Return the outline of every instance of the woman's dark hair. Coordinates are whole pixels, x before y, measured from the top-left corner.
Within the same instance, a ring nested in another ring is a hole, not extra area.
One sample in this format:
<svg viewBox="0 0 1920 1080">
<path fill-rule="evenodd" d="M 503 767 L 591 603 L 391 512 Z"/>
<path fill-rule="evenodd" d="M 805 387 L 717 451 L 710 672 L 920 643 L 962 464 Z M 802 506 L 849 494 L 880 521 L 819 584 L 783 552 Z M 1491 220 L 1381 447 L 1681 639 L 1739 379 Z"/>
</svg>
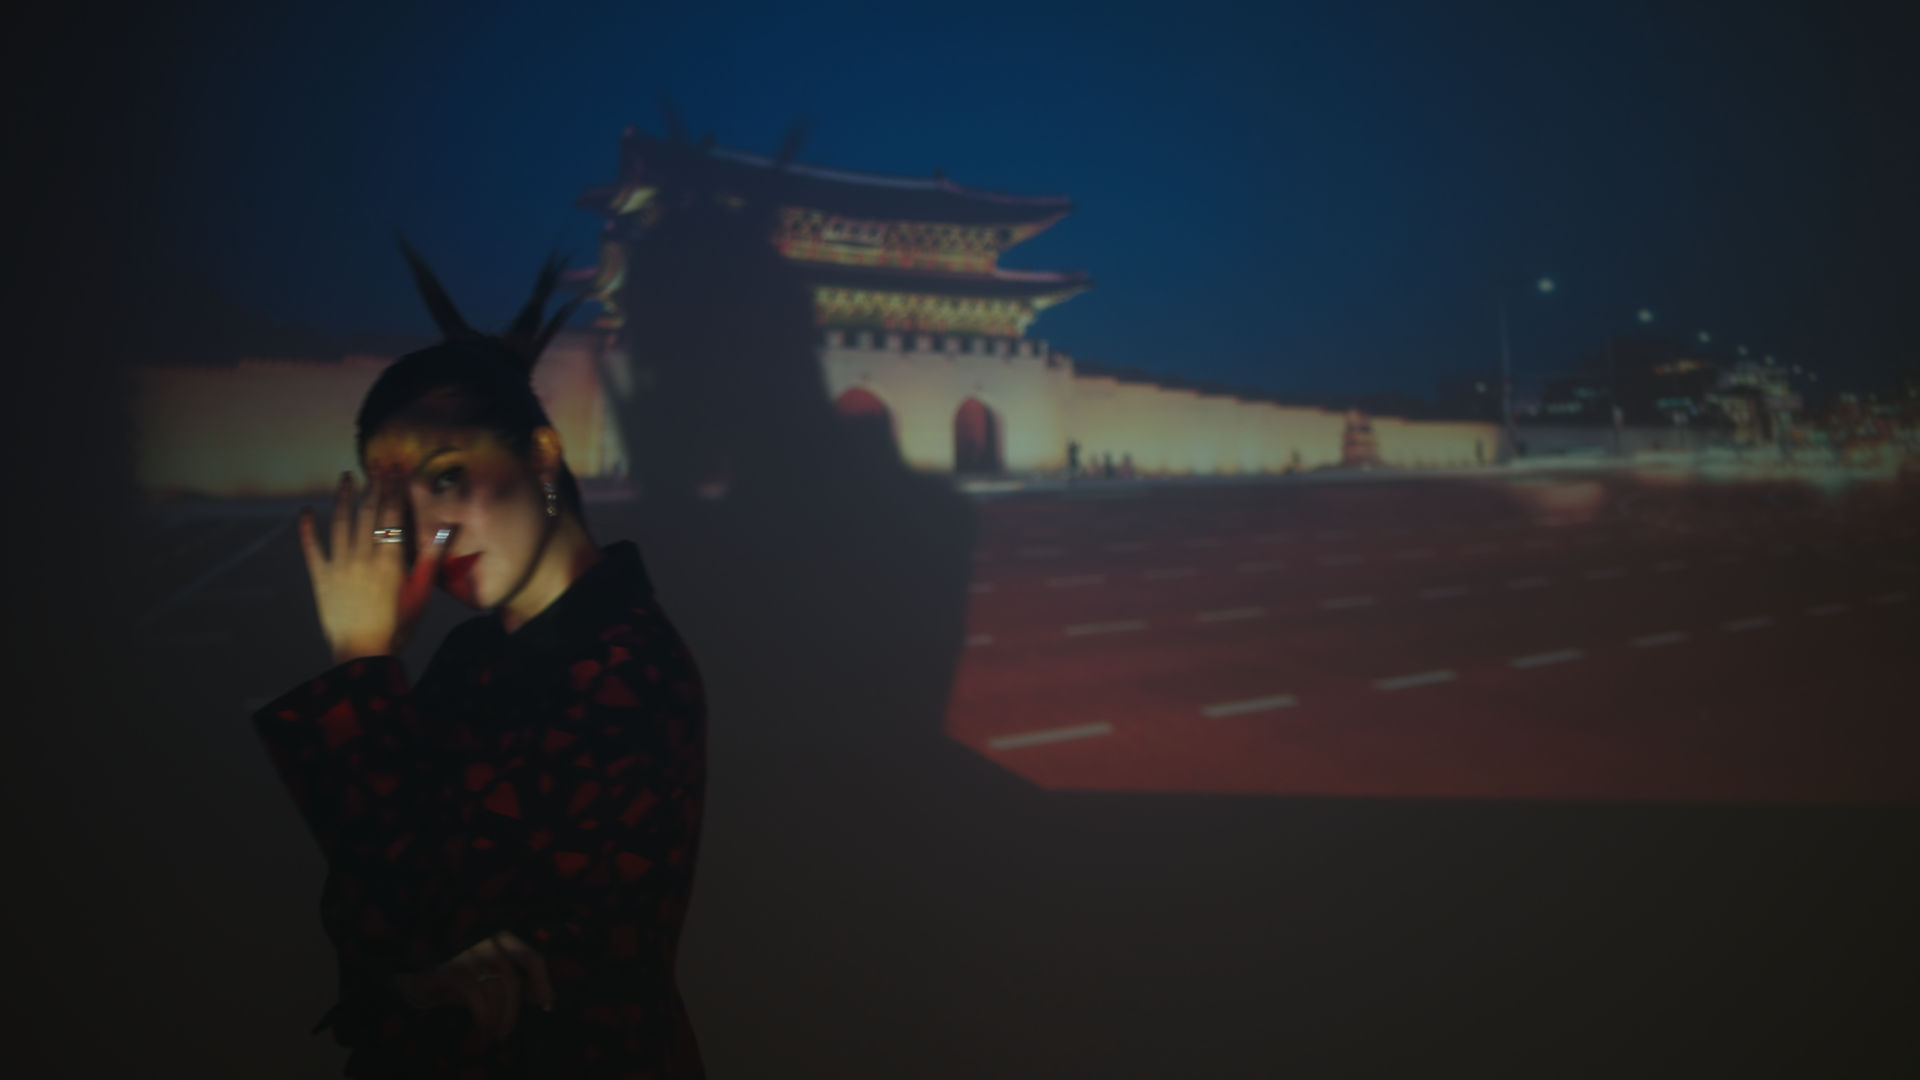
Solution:
<svg viewBox="0 0 1920 1080">
<path fill-rule="evenodd" d="M 523 459 L 530 455 L 533 430 L 551 423 L 532 386 L 532 372 L 543 350 L 585 298 L 573 298 L 542 326 L 542 315 L 566 260 L 550 254 L 522 311 L 501 335 L 482 334 L 468 325 L 422 257 L 401 236 L 396 238 L 425 303 L 446 340 L 400 357 L 384 370 L 366 394 L 356 419 L 356 452 L 364 467 L 367 442 L 392 418 L 432 394 L 448 394 L 454 402 L 452 424 L 487 430 Z M 575 516 L 583 516 L 579 486 L 570 469 L 563 464 L 558 485 L 563 503 Z"/>
</svg>

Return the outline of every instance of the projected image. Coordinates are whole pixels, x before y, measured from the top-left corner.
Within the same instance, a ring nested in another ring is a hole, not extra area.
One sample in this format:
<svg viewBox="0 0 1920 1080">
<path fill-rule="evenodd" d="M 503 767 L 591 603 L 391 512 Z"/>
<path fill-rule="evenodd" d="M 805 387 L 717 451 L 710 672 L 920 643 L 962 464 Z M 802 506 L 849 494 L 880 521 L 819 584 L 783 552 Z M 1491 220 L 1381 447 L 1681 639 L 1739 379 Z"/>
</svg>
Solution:
<svg viewBox="0 0 1920 1080">
<path fill-rule="evenodd" d="M 1442 377 L 1438 396 L 1283 394 L 1080 360 L 1034 333 L 1042 314 L 1094 288 L 1086 272 L 1006 269 L 1002 255 L 1068 217 L 1069 200 L 801 164 L 791 143 L 766 156 L 689 140 L 670 117 L 668 136 L 627 131 L 615 182 L 588 189 L 578 203 L 604 220 L 598 261 L 565 279 L 598 309 L 592 325 L 560 332 L 534 380 L 597 516 L 667 561 L 663 589 L 712 573 L 689 618 L 742 606 L 710 632 L 732 643 L 765 618 L 728 581 L 781 566 L 783 599 L 828 560 L 846 564 L 807 605 L 866 623 L 814 636 L 813 677 L 860 683 L 885 668 L 926 672 L 902 699 L 938 691 L 943 736 L 1026 782 L 1053 790 L 1578 800 L 1909 801 L 1920 796 L 1901 649 L 1914 635 L 1917 387 L 1879 397 L 1818 393 L 1812 371 L 1649 328 L 1608 338 L 1573 371 L 1524 380 L 1505 370 Z M 290 543 L 281 523 L 249 515 L 320 489 L 351 464 L 341 422 L 393 356 L 368 353 L 141 371 L 142 481 L 169 511 L 174 547 L 153 617 L 177 622 L 198 605 L 298 594 L 297 578 L 238 587 L 262 546 Z M 1501 331 L 1518 296 L 1557 292 L 1547 277 L 1499 296 Z M 771 637 L 757 657 L 793 650 Z"/>
</svg>

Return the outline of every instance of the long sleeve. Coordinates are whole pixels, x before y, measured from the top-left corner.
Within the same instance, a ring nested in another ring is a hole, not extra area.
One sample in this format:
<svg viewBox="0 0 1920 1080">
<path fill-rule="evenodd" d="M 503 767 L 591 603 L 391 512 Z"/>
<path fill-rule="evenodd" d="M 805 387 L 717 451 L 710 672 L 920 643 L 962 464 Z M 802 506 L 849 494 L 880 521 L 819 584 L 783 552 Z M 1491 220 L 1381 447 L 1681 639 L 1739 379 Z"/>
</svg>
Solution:
<svg viewBox="0 0 1920 1080">
<path fill-rule="evenodd" d="M 432 958 L 424 933 L 438 876 L 414 844 L 435 822 L 434 807 L 445 787 L 435 756 L 424 751 L 420 722 L 400 659 L 381 655 L 340 664 L 256 711 L 252 721 L 289 794 L 333 871 L 326 911 L 327 930 L 352 967 L 384 975 L 424 968 Z"/>
<path fill-rule="evenodd" d="M 693 863 L 704 778 L 704 700 L 697 668 L 663 618 L 634 617 L 570 652 L 561 664 L 475 672 L 480 699 L 508 715 L 457 759 L 429 749 L 425 737 L 443 718 L 426 716 L 396 657 L 374 657 L 343 664 L 258 711 L 254 721 L 302 815 L 335 868 L 348 867 L 346 916 L 331 921 L 335 941 L 355 962 L 386 971 L 441 962 L 502 929 L 511 929 L 546 956 L 556 984 L 585 977 L 592 968 L 670 962 Z M 449 925 L 425 926 L 428 910 L 443 913 Z"/>
<path fill-rule="evenodd" d="M 304 821 L 330 862 L 354 853 L 370 854 L 363 846 L 376 837 L 369 824 L 390 824 L 428 793 L 420 788 L 432 778 L 420 768 L 426 763 L 419 751 L 419 730 L 401 660 L 391 655 L 358 659 L 340 664 L 256 711 L 252 723 Z"/>
</svg>

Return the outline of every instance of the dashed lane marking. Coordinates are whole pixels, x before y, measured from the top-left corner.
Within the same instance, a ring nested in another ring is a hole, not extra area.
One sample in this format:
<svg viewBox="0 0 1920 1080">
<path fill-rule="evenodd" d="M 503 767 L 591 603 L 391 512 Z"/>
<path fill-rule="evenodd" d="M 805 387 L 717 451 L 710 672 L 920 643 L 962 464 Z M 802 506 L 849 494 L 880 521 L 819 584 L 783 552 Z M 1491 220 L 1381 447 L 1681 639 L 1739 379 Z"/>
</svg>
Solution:
<svg viewBox="0 0 1920 1080">
<path fill-rule="evenodd" d="M 1641 636 L 1632 640 L 1631 644 L 1638 648 L 1648 648 L 1680 643 L 1690 640 L 1690 634 L 1680 631 L 1665 632 Z"/>
<path fill-rule="evenodd" d="M 1452 670 L 1436 670 L 1417 674 L 1378 679 L 1374 681 L 1375 688 L 1384 691 L 1394 691 L 1455 681 L 1456 675 Z"/>
<path fill-rule="evenodd" d="M 996 750 L 1003 750 L 1063 741 L 1110 735 L 1114 729 L 1107 723 L 1101 722 L 992 737 L 988 741 L 989 748 Z"/>
<path fill-rule="evenodd" d="M 1065 630 L 1066 636 L 1073 637 L 1139 631 L 1147 629 L 1147 620 L 1129 619 L 1069 625 Z"/>
<path fill-rule="evenodd" d="M 1322 609 L 1340 610 L 1371 606 L 1375 603 L 1375 598 L 1371 596 L 1351 596 L 1324 600 L 1321 604 Z"/>
<path fill-rule="evenodd" d="M 1578 649 L 1565 649 L 1516 658 L 1509 662 L 1511 667 L 1522 670 L 1579 660 L 1585 655 Z"/>
<path fill-rule="evenodd" d="M 1298 704 L 1297 698 L 1289 693 L 1247 700 L 1203 706 L 1201 710 L 1203 717 L 1216 718 L 1293 707 Z"/>
<path fill-rule="evenodd" d="M 1216 622 L 1265 617 L 1267 613 L 1265 607 L 1248 607 L 1201 612 L 1197 617 L 1197 621 L 1204 622 Z"/>
</svg>

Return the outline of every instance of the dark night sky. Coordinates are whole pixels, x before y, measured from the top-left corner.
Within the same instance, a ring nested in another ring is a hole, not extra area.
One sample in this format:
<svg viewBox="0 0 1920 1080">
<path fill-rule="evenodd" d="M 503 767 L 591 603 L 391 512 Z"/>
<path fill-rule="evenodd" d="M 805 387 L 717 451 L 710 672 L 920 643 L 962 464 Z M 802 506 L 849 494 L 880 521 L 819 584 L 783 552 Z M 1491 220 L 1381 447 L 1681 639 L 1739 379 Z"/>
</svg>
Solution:
<svg viewBox="0 0 1920 1080">
<path fill-rule="evenodd" d="M 1920 231 L 1917 85 L 1895 11 L 1824 4 L 1681 7 L 1665 3 L 1559 5 L 1446 3 L 1209 6 L 692 4 L 519 5 L 433 4 L 254 5 L 181 22 L 165 107 L 172 120 L 162 191 L 172 257 L 261 314 L 334 332 L 428 330 L 390 236 L 399 226 L 429 255 L 475 322 L 504 322 L 554 241 L 590 260 L 599 219 L 571 206 L 582 187 L 610 180 L 622 126 L 662 130 L 652 93 L 669 89 L 691 128 L 733 146 L 767 152 L 798 113 L 813 123 L 803 162 L 914 176 L 941 169 L 963 185 L 1072 196 L 1078 212 L 1006 258 L 1006 266 L 1089 270 L 1097 288 L 1040 318 L 1033 333 L 1082 358 L 1292 393 L 1432 391 L 1436 376 L 1495 363 L 1494 286 L 1512 284 L 1515 363 L 1523 378 L 1569 369 L 1647 305 L 1665 330 L 1741 344 L 1823 372 L 1825 387 L 1879 384 L 1920 357 L 1920 335 L 1898 301 L 1912 292 Z M 1551 298 L 1523 292 L 1542 273 L 1560 283 Z"/>
</svg>

